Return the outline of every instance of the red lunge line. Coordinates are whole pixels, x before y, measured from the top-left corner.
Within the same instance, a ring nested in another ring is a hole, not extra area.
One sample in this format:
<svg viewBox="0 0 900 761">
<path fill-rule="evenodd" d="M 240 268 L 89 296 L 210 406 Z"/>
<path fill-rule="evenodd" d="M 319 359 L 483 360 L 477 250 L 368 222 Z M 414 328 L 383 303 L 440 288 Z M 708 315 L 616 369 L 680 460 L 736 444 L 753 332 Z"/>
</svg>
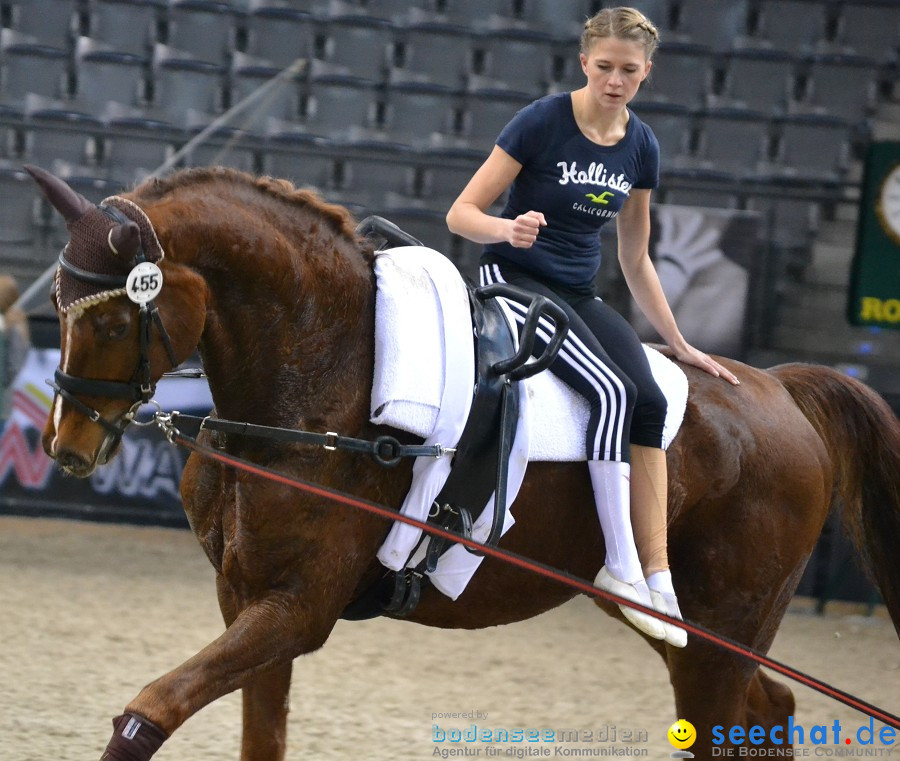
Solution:
<svg viewBox="0 0 900 761">
<path fill-rule="evenodd" d="M 459 534 L 402 514 L 396 510 L 363 500 L 341 492 L 287 476 L 241 459 L 201 445 L 195 440 L 176 431 L 172 435 L 172 441 L 204 456 L 217 460 L 230 466 L 339 503 L 413 526 L 429 534 L 458 543 L 508 563 L 551 579 L 593 597 L 600 597 L 619 605 L 626 605 L 658 619 L 680 627 L 692 634 L 756 662 L 837 700 L 896 729 L 900 729 L 900 718 L 890 713 L 810 676 L 772 659 L 744 645 L 691 622 L 678 620 L 660 612 L 594 587 L 591 583 L 560 570 L 498 547 L 485 545 Z"/>
</svg>

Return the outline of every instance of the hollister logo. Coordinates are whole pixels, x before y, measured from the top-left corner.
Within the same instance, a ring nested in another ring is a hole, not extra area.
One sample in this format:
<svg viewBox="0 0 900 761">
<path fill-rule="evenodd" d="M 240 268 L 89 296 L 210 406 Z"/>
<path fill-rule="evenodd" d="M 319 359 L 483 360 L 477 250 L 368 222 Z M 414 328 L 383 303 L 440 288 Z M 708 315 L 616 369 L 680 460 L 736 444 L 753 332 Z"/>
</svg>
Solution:
<svg viewBox="0 0 900 761">
<path fill-rule="evenodd" d="M 624 179 L 624 173 L 613 175 L 608 174 L 603 163 L 592 162 L 586 171 L 578 169 L 577 162 L 573 161 L 570 165 L 565 162 L 558 162 L 557 166 L 561 169 L 561 177 L 558 184 L 565 185 L 570 183 L 577 184 L 588 184 L 617 190 L 627 194 L 633 185 Z"/>
</svg>

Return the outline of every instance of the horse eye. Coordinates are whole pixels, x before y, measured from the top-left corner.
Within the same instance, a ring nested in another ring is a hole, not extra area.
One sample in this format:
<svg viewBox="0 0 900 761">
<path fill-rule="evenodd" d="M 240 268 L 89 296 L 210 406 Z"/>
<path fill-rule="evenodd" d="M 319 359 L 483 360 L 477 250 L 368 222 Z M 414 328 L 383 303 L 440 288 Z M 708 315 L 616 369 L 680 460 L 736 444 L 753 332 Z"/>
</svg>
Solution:
<svg viewBox="0 0 900 761">
<path fill-rule="evenodd" d="M 112 326 L 107 329 L 107 340 L 119 340 L 125 337 L 128 331 L 128 323 L 119 323 Z"/>
</svg>

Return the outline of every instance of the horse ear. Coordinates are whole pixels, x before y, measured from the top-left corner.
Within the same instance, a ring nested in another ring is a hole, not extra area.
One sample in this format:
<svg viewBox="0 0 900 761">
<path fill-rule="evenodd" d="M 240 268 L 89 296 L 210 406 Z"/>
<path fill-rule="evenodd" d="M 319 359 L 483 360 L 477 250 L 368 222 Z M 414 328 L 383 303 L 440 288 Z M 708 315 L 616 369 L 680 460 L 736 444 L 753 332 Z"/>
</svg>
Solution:
<svg viewBox="0 0 900 761">
<path fill-rule="evenodd" d="M 25 169 L 34 179 L 49 202 L 57 209 L 67 222 L 74 222 L 95 206 L 95 205 L 71 188 L 67 183 L 48 172 L 36 166 L 24 165 Z"/>
<path fill-rule="evenodd" d="M 110 231 L 108 239 L 109 245 L 113 253 L 124 257 L 130 259 L 137 255 L 141 244 L 139 226 L 133 221 L 129 221 L 115 226 Z"/>
</svg>

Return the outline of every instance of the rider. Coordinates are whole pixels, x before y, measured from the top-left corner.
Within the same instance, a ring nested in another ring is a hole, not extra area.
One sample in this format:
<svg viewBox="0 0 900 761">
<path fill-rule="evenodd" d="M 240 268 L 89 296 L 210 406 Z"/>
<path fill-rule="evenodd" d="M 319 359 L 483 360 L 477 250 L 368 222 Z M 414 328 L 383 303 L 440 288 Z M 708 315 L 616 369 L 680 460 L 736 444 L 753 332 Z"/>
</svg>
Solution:
<svg viewBox="0 0 900 761">
<path fill-rule="evenodd" d="M 450 208 L 446 219 L 450 230 L 485 246 L 481 262 L 481 283 L 507 282 L 550 297 L 569 314 L 570 334 L 551 370 L 588 400 L 591 412 L 587 432 L 587 459 L 597 509 L 606 545 L 606 561 L 593 583 L 600 588 L 681 619 L 666 552 L 666 463 L 661 441 L 667 402 L 654 380 L 639 338 L 626 320 L 595 295 L 593 282 L 600 265 L 600 227 L 614 217 L 617 221 L 619 261 L 633 297 L 678 359 L 736 384 L 737 378 L 715 360 L 688 344 L 677 327 L 649 255 L 651 189 L 658 187 L 659 145 L 651 130 L 627 106 L 649 73 L 659 34 L 653 24 L 637 10 L 619 7 L 602 10 L 585 23 L 579 58 L 588 83 L 578 90 L 546 96 L 519 111 L 501 133 L 491 153 Z M 687 638 L 684 630 L 622 605 L 624 616 L 646 634 L 683 648 Z M 499 218 L 485 212 L 507 188 L 510 196 Z M 630 506 L 629 479 L 635 503 L 633 514 Z"/>
</svg>

